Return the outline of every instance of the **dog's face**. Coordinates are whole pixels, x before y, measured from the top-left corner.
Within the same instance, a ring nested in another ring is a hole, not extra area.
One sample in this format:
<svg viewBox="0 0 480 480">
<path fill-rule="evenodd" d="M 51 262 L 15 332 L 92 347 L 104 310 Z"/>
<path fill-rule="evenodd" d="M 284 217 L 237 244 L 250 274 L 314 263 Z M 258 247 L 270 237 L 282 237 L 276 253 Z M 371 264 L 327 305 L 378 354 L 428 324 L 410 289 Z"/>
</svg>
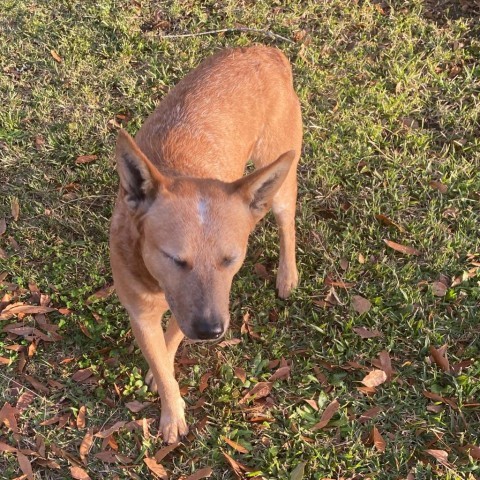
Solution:
<svg viewBox="0 0 480 480">
<path fill-rule="evenodd" d="M 273 198 L 288 172 L 294 156 L 293 151 L 285 154 L 272 164 L 230 184 L 215 180 L 182 177 L 170 178 L 161 175 L 126 133 L 122 131 L 117 142 L 117 163 L 125 201 L 141 235 L 141 249 L 142 259 L 148 271 L 165 293 L 168 304 L 182 331 L 188 338 L 196 340 L 216 339 L 224 334 L 229 324 L 229 295 L 233 277 L 241 267 L 246 254 L 248 237 L 255 225 L 269 209 Z"/>
</svg>

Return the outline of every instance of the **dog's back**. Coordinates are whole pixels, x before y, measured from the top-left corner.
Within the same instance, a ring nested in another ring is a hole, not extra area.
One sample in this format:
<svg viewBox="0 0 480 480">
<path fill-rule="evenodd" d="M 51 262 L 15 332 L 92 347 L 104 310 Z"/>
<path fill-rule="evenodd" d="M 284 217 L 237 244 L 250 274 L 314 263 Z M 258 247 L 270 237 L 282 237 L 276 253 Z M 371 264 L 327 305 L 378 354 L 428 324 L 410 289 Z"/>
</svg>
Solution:
<svg viewBox="0 0 480 480">
<path fill-rule="evenodd" d="M 278 49 L 261 46 L 224 50 L 209 58 L 182 80 L 164 99 L 146 121 L 136 136 L 137 143 L 146 156 L 163 171 L 170 174 L 212 178 L 228 181 L 232 181 L 242 176 L 246 160 L 251 159 L 259 166 L 270 163 L 282 153 L 291 149 L 299 150 L 301 142 L 301 122 L 299 103 L 293 90 L 291 69 L 288 60 Z M 279 137 L 293 139 L 287 146 Z"/>
</svg>

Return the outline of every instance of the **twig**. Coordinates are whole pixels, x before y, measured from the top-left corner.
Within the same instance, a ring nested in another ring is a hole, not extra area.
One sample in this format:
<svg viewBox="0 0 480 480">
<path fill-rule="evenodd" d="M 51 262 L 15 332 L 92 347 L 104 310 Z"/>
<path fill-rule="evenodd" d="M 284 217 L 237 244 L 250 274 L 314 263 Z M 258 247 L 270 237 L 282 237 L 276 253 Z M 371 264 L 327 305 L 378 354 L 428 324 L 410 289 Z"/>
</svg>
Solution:
<svg viewBox="0 0 480 480">
<path fill-rule="evenodd" d="M 265 35 L 271 38 L 274 38 L 282 40 L 295 45 L 295 42 L 288 38 L 284 37 L 280 35 L 264 29 L 259 29 L 244 27 L 238 27 L 236 28 L 229 28 L 216 30 L 206 31 L 195 33 L 177 34 L 173 34 L 161 35 L 161 38 L 179 38 L 194 37 L 222 33 L 245 32 L 250 32 Z"/>
</svg>

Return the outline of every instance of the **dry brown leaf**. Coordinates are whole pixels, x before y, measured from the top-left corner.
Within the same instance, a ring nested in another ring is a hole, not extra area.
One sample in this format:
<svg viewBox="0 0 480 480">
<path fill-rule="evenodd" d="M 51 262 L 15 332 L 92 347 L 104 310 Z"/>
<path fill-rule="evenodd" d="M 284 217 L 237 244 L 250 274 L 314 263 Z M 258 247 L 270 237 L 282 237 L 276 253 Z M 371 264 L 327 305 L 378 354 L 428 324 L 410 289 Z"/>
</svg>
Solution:
<svg viewBox="0 0 480 480">
<path fill-rule="evenodd" d="M 19 201 L 17 197 L 13 197 L 11 201 L 11 213 L 14 220 L 17 221 L 19 217 L 20 211 L 20 206 Z"/>
<path fill-rule="evenodd" d="M 365 339 L 371 338 L 382 337 L 383 333 L 378 330 L 374 329 L 375 330 L 370 330 L 366 328 L 362 327 L 355 327 L 354 326 L 353 331 L 362 338 Z"/>
<path fill-rule="evenodd" d="M 244 369 L 240 367 L 235 367 L 234 369 L 234 373 L 237 378 L 243 383 L 245 383 L 246 379 L 246 373 Z"/>
<path fill-rule="evenodd" d="M 430 187 L 438 191 L 442 194 L 443 194 L 447 193 L 448 189 L 447 185 L 446 185 L 439 181 L 430 181 L 429 184 Z"/>
<path fill-rule="evenodd" d="M 374 216 L 380 223 L 386 226 L 391 226 L 397 228 L 400 232 L 404 233 L 405 229 L 400 225 L 392 220 L 388 217 L 382 214 L 378 214 Z"/>
<path fill-rule="evenodd" d="M 269 280 L 270 279 L 270 275 L 266 268 L 263 264 L 257 263 L 254 266 L 254 270 L 256 275 L 261 278 L 265 280 Z"/>
<path fill-rule="evenodd" d="M 335 399 L 326 407 L 319 422 L 312 427 L 311 430 L 314 431 L 324 428 L 329 422 L 333 416 L 338 410 L 340 406 L 337 399 Z"/>
<path fill-rule="evenodd" d="M 92 162 L 98 158 L 98 156 L 96 155 L 80 155 L 82 156 L 78 156 L 75 161 L 76 164 L 84 164 Z"/>
<path fill-rule="evenodd" d="M 269 382 L 273 382 L 277 380 L 281 380 L 286 379 L 290 376 L 291 368 L 291 367 L 287 365 L 288 366 L 283 366 L 277 369 L 275 373 L 268 379 Z"/>
<path fill-rule="evenodd" d="M 154 458 L 146 457 L 145 459 L 144 457 L 144 462 L 150 470 L 151 471 L 161 479 L 164 480 L 168 480 L 168 475 L 164 467 L 155 460 Z"/>
<path fill-rule="evenodd" d="M 0 320 L 7 320 L 16 315 L 22 314 L 26 315 L 35 314 L 48 313 L 56 310 L 57 309 L 44 306 L 28 305 L 20 302 L 9 305 L 3 309 L 0 315 Z"/>
<path fill-rule="evenodd" d="M 244 404 L 247 400 L 252 399 L 259 399 L 267 396 L 270 394 L 272 387 L 272 382 L 258 382 L 239 402 L 239 404 Z"/>
<path fill-rule="evenodd" d="M 213 375 L 213 373 L 212 372 L 208 372 L 201 376 L 199 387 L 199 392 L 201 393 L 207 389 L 208 385 L 208 381 Z"/>
<path fill-rule="evenodd" d="M 427 398 L 431 399 L 431 400 L 447 404 L 452 408 L 455 410 L 458 410 L 458 406 L 455 400 L 449 398 L 443 397 L 440 395 L 433 392 L 425 391 L 423 391 L 423 395 Z"/>
<path fill-rule="evenodd" d="M 222 452 L 223 455 L 233 470 L 233 471 L 238 478 L 243 478 L 243 476 L 242 471 L 245 471 L 245 467 L 241 464 L 232 458 L 231 456 L 224 452 Z"/>
<path fill-rule="evenodd" d="M 25 475 L 28 480 L 34 480 L 33 472 L 31 464 L 29 460 L 24 454 L 19 451 L 17 451 L 17 458 L 20 468 Z"/>
<path fill-rule="evenodd" d="M 79 411 L 76 420 L 77 427 L 78 429 L 82 429 L 85 428 L 86 424 L 86 408 L 83 404 L 79 409 Z"/>
<path fill-rule="evenodd" d="M 89 475 L 88 474 L 83 468 L 77 466 L 74 466 L 70 467 L 70 473 L 73 479 L 78 480 L 91 480 Z"/>
<path fill-rule="evenodd" d="M 131 458 L 111 450 L 107 450 L 98 453 L 93 456 L 97 458 L 106 463 L 114 463 L 129 464 L 133 462 Z"/>
<path fill-rule="evenodd" d="M 388 351 L 384 350 L 379 354 L 379 358 L 381 369 L 386 373 L 387 379 L 387 381 L 390 381 L 393 375 L 393 369 L 391 363 L 391 359 L 389 354 Z"/>
<path fill-rule="evenodd" d="M 34 388 L 36 390 L 46 395 L 48 395 L 50 392 L 49 388 L 44 385 L 39 381 L 33 377 L 27 374 L 23 374 L 23 376 Z"/>
<path fill-rule="evenodd" d="M 374 425 L 372 432 L 372 436 L 374 445 L 377 450 L 382 453 L 385 451 L 386 445 L 385 441 L 377 428 Z"/>
<path fill-rule="evenodd" d="M 114 291 L 115 290 L 114 285 L 106 285 L 88 297 L 86 301 L 86 304 L 90 304 L 98 300 L 102 300 L 110 296 Z"/>
<path fill-rule="evenodd" d="M 154 457 L 157 462 L 160 462 L 175 449 L 181 444 L 178 442 L 166 446 L 157 451 Z"/>
<path fill-rule="evenodd" d="M 373 407 L 361 414 L 360 418 L 358 420 L 359 423 L 364 423 L 374 418 L 383 410 L 381 407 L 377 406 Z"/>
<path fill-rule="evenodd" d="M 369 311 L 371 307 L 371 302 L 365 298 L 359 295 L 354 295 L 352 298 L 352 306 L 355 311 L 360 314 L 363 314 Z"/>
<path fill-rule="evenodd" d="M 62 63 L 63 60 L 62 59 L 57 52 L 53 49 L 50 52 L 51 56 L 53 57 L 56 62 L 61 63 Z"/>
<path fill-rule="evenodd" d="M 209 478 L 212 475 L 213 471 L 211 467 L 207 467 L 197 471 L 191 475 L 186 478 L 185 480 L 200 480 L 205 478 Z"/>
<path fill-rule="evenodd" d="M 88 428 L 87 432 L 82 440 L 79 450 L 80 457 L 85 464 L 86 464 L 86 459 L 88 455 L 92 445 L 93 441 L 93 428 Z"/>
<path fill-rule="evenodd" d="M 304 401 L 309 405 L 316 411 L 318 411 L 319 410 L 318 405 L 316 401 L 312 399 L 303 399 L 303 401 Z"/>
<path fill-rule="evenodd" d="M 7 402 L 5 403 L 0 411 L 0 426 L 4 423 L 6 427 L 11 429 L 13 433 L 19 433 L 16 417 L 20 413 L 17 409 L 13 407 Z"/>
<path fill-rule="evenodd" d="M 74 373 L 71 378 L 76 382 L 82 382 L 93 375 L 93 371 L 89 368 L 84 368 L 86 369 L 81 369 Z"/>
<path fill-rule="evenodd" d="M 131 412 L 136 413 L 137 413 L 151 406 L 151 402 L 140 402 L 136 400 L 133 401 L 125 403 L 125 405 Z"/>
<path fill-rule="evenodd" d="M 432 292 L 434 296 L 441 297 L 445 296 L 448 290 L 448 286 L 443 283 L 439 281 L 436 281 L 432 283 Z"/>
<path fill-rule="evenodd" d="M 221 439 L 222 439 L 229 445 L 233 448 L 240 453 L 246 454 L 249 450 L 244 447 L 236 442 L 224 436 L 222 436 Z"/>
<path fill-rule="evenodd" d="M 445 450 L 427 449 L 424 452 L 434 457 L 440 464 L 445 465 L 449 465 L 448 458 L 448 454 Z"/>
<path fill-rule="evenodd" d="M 404 254 L 411 255 L 420 255 L 421 253 L 420 251 L 412 247 L 403 245 L 392 241 L 387 239 L 384 239 L 384 241 L 388 247 L 392 248 L 392 249 Z"/>
<path fill-rule="evenodd" d="M 36 396 L 33 392 L 29 391 L 25 391 L 25 392 L 21 394 L 19 398 L 17 400 L 16 406 L 15 408 L 19 411 L 17 412 L 21 413 L 32 403 Z"/>
<path fill-rule="evenodd" d="M 98 438 L 106 438 L 108 437 L 122 428 L 126 423 L 125 421 L 118 421 L 110 427 L 104 430 L 97 432 L 94 436 Z"/>
<path fill-rule="evenodd" d="M 0 452 L 9 452 L 13 453 L 17 451 L 17 448 L 16 448 L 5 443 L 1 441 L 0 442 Z"/>
<path fill-rule="evenodd" d="M 439 349 L 434 348 L 436 347 L 430 346 L 429 351 L 435 363 L 445 372 L 450 373 L 451 371 L 450 365 L 447 356 L 446 352 L 447 348 L 446 344 Z"/>
<path fill-rule="evenodd" d="M 0 236 L 1 236 L 6 232 L 7 224 L 6 226 L 6 221 L 4 217 L 1 217 L 0 220 Z"/>
<path fill-rule="evenodd" d="M 387 377 L 386 373 L 382 370 L 381 370 L 376 369 L 372 371 L 366 376 L 364 378 L 361 382 L 366 386 L 369 387 L 376 387 L 380 385 L 386 381 Z"/>
<path fill-rule="evenodd" d="M 325 302 L 326 302 L 332 306 L 338 305 L 342 305 L 342 303 L 337 293 L 336 292 L 335 287 L 331 286 L 329 291 L 325 297 Z"/>
<path fill-rule="evenodd" d="M 471 445 L 467 445 L 464 447 L 462 447 L 462 451 L 464 451 L 474 459 L 476 460 L 480 460 L 480 447 L 473 445 L 469 444 Z"/>
<path fill-rule="evenodd" d="M 330 286 L 346 289 L 351 288 L 356 284 L 352 282 L 345 282 L 340 280 L 336 280 L 332 279 L 328 274 L 324 281 L 325 285 Z"/>
<path fill-rule="evenodd" d="M 237 338 L 232 338 L 234 339 L 225 340 L 219 343 L 218 346 L 222 348 L 229 346 L 236 345 L 240 343 L 241 343 L 241 339 Z"/>
</svg>

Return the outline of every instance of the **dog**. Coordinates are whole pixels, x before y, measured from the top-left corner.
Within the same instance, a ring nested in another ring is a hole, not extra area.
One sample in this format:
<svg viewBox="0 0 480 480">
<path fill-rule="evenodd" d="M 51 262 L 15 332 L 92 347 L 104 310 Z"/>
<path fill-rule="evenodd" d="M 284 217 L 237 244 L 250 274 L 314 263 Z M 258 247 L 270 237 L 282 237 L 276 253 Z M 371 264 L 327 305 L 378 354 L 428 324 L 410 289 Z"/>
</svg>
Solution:
<svg viewBox="0 0 480 480">
<path fill-rule="evenodd" d="M 124 130 L 119 131 L 115 153 L 120 185 L 110 229 L 111 264 L 116 291 L 121 302 L 128 312 L 133 333 L 149 366 L 146 381 L 161 398 L 160 430 L 166 443 L 175 443 L 188 432 L 184 411 L 185 405 L 174 376 L 174 355 L 184 336 L 199 341 L 219 339 L 229 326 L 229 295 L 233 278 L 240 268 L 246 255 L 248 237 L 259 220 L 272 208 L 279 230 L 280 250 L 276 284 L 280 298 L 287 298 L 298 282 L 295 254 L 295 217 L 297 189 L 296 169 L 302 145 L 302 125 L 300 104 L 293 87 L 291 66 L 284 54 L 272 47 L 253 46 L 223 50 L 208 58 L 186 76 L 170 91 L 144 123 L 134 139 Z M 166 310 L 171 310 L 171 318 L 164 334 L 161 319 Z M 255 166 L 254 172 L 243 177 L 246 164 L 250 159 Z"/>
</svg>

